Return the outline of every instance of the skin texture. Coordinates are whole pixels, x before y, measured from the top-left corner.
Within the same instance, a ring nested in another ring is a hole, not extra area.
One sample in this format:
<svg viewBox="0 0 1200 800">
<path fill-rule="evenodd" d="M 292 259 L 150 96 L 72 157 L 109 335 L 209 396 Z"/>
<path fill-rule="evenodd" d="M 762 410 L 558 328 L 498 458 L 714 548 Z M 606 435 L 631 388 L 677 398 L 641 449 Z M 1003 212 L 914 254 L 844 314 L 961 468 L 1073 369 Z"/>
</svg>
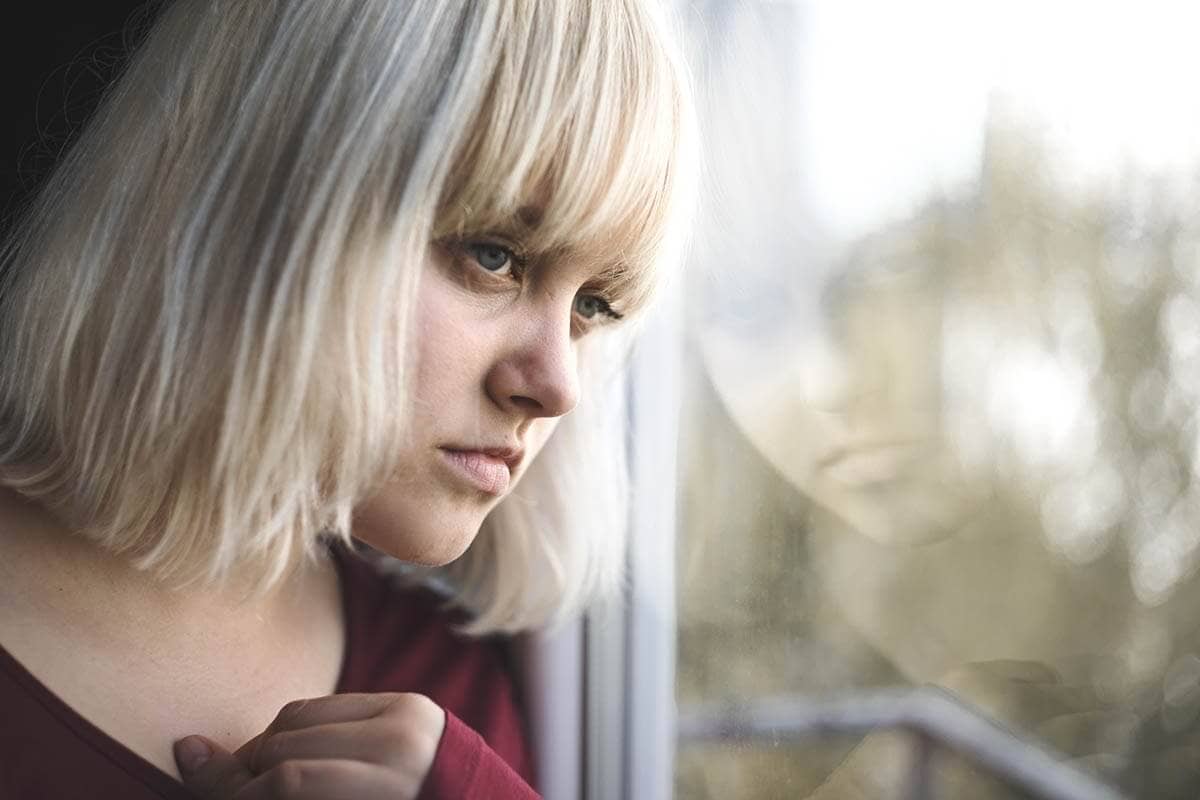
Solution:
<svg viewBox="0 0 1200 800">
<path fill-rule="evenodd" d="M 421 284 L 413 436 L 401 459 L 403 473 L 356 511 L 355 537 L 401 559 L 428 564 L 446 563 L 464 552 L 486 516 L 519 479 L 550 436 L 559 418 L 575 407 L 579 397 L 578 342 L 612 317 L 584 286 L 594 279 L 598 260 L 566 255 L 517 259 L 508 248 L 491 242 L 465 241 L 434 246 Z M 175 754 L 181 776 L 194 793 L 209 800 L 273 798 L 415 798 L 430 768 L 445 724 L 444 710 L 418 694 L 329 696 L 289 704 L 266 730 L 232 753 L 202 735 L 177 740 Z M 464 477 L 447 458 L 447 450 L 478 451 L 507 447 L 512 478 L 488 489 Z"/>
<path fill-rule="evenodd" d="M 11 653 L 87 719 L 169 775 L 180 769 L 171 744 L 196 733 L 208 738 L 214 752 L 241 752 L 291 700 L 326 697 L 336 685 L 344 634 L 337 572 L 327 558 L 290 576 L 263 600 L 246 604 L 235 584 L 227 591 L 172 591 L 119 556 L 92 545 L 39 507 L 8 491 L 0 491 L 0 640 Z M 431 248 L 420 291 L 418 373 L 412 442 L 400 458 L 402 475 L 359 509 L 354 535 L 383 551 L 407 560 L 442 563 L 464 550 L 500 497 L 471 484 L 445 464 L 442 446 L 512 446 L 525 448 L 506 485 L 510 492 L 553 430 L 578 399 L 577 351 L 581 338 L 606 320 L 591 301 L 605 252 L 524 256 L 522 270 L 511 270 L 507 251 L 484 251 L 461 244 Z M 445 715 L 411 703 L 397 707 L 412 716 L 412 728 L 385 726 L 381 735 L 409 742 L 440 737 Z M 365 786 L 346 776 L 351 797 L 370 796 Z M 296 767 L 278 763 L 261 774 L 282 768 L 286 777 Z M 381 732 L 372 724 L 359 733 L 374 738 Z"/>
<path fill-rule="evenodd" d="M 575 346 L 583 332 L 574 310 L 577 292 L 591 275 L 581 261 L 559 259 L 532 263 L 522 282 L 487 271 L 465 245 L 434 247 L 420 287 L 417 344 L 417 376 L 414 388 L 412 438 L 402 457 L 403 473 L 357 511 L 355 536 L 377 548 L 408 561 L 435 565 L 451 561 L 467 548 L 488 512 L 502 499 L 463 481 L 447 466 L 444 448 L 473 449 L 504 447 L 524 450 L 509 487 L 516 483 L 547 440 L 558 419 L 576 406 L 579 393 Z"/>
<path fill-rule="evenodd" d="M 345 645 L 340 586 L 335 566 L 327 558 L 298 570 L 261 602 L 239 604 L 235 591 L 175 591 L 132 566 L 126 558 L 95 546 L 37 506 L 8 492 L 0 492 L 0 641 L 5 649 L 72 709 L 138 755 L 170 775 L 176 771 L 171 742 L 199 730 L 231 750 L 262 731 L 289 700 L 327 694 L 335 688 Z"/>
<path fill-rule="evenodd" d="M 189 737 L 175 745 L 182 775 L 190 789 L 201 797 L 252 800 L 271 798 L 360 798 L 364 800 L 410 800 L 416 797 L 433 759 L 445 722 L 444 711 L 423 695 L 378 693 L 338 695 L 287 704 L 268 729 L 231 754 L 202 736 Z"/>
</svg>

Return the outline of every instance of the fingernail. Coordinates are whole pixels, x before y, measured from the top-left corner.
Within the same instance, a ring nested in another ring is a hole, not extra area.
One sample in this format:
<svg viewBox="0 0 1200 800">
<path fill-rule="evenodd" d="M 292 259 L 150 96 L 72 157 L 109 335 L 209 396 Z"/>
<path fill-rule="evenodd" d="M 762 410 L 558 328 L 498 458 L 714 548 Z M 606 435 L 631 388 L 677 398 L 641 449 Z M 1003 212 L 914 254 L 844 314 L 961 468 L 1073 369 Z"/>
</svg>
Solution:
<svg viewBox="0 0 1200 800">
<path fill-rule="evenodd" d="M 189 736 L 175 742 L 174 747 L 175 757 L 182 771 L 188 773 L 198 770 L 212 757 L 212 750 L 209 744 L 200 736 Z"/>
</svg>

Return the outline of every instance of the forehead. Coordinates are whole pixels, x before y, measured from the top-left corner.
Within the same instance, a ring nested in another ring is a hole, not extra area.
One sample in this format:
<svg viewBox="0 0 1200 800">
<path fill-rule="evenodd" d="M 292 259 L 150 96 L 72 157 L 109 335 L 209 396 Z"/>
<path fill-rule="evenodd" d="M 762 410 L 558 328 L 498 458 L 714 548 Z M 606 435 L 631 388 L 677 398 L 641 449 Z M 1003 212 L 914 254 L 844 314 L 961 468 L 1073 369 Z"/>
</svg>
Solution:
<svg viewBox="0 0 1200 800">
<path fill-rule="evenodd" d="M 644 296 L 678 197 L 683 135 L 684 80 L 657 26 L 640 3 L 612 2 L 530 4 L 531 16 L 511 26 L 496 40 L 494 69 L 465 130 L 466 134 L 438 202 L 435 236 L 448 237 L 491 232 L 509 234 L 530 252 L 566 254 L 592 260 L 592 267 L 633 296 Z"/>
</svg>

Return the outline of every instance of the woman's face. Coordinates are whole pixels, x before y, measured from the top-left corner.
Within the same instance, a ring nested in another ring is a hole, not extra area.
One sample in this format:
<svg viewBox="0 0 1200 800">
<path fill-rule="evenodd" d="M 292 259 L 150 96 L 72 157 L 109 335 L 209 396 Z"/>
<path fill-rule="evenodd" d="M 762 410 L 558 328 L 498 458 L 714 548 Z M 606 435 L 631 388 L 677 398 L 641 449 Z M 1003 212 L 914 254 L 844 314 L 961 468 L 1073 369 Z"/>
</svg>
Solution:
<svg viewBox="0 0 1200 800">
<path fill-rule="evenodd" d="M 485 517 L 514 486 L 546 442 L 560 417 L 574 408 L 579 398 L 578 346 L 582 337 L 619 317 L 600 288 L 593 289 L 595 262 L 572 254 L 523 256 L 516 245 L 501 237 L 478 237 L 432 245 L 418 295 L 417 366 L 410 436 L 395 479 L 356 510 L 354 536 L 402 560 L 425 564 L 443 564 L 459 556 L 472 541 Z"/>
</svg>

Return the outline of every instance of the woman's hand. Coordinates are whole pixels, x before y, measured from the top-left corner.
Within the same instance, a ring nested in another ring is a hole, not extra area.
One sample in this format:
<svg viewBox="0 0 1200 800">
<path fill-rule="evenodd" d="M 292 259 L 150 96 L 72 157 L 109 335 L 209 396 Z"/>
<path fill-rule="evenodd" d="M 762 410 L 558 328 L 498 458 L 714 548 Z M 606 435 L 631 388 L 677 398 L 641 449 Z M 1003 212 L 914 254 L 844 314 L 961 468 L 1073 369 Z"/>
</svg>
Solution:
<svg viewBox="0 0 1200 800">
<path fill-rule="evenodd" d="M 944 676 L 937 684 L 1018 734 L 1047 746 L 1072 766 L 1090 772 L 1103 781 L 1119 777 L 1133 752 L 1140 721 L 1136 714 L 1102 701 L 1091 686 L 1066 681 L 1052 668 L 1037 661 L 998 660 L 964 665 Z M 973 767 L 958 770 L 958 781 L 965 781 L 978 772 Z"/>
<path fill-rule="evenodd" d="M 1073 760 L 1103 768 L 1109 760 L 1117 761 L 1131 754 L 1139 720 L 1133 713 L 1101 701 L 1092 686 L 1065 681 L 1055 670 L 1039 662 L 1015 660 L 999 660 L 964 665 L 945 675 L 937 684 L 1020 735 L 1030 736 Z"/>
<path fill-rule="evenodd" d="M 445 724 L 445 711 L 425 695 L 406 693 L 342 694 L 286 704 L 268 728 L 231 754 L 201 736 L 187 736 L 175 744 L 176 759 L 186 786 L 203 800 L 292 800 L 347 798 L 358 800 L 415 800 L 432 765 Z"/>
<path fill-rule="evenodd" d="M 1115 777 L 1130 755 L 1138 725 L 1137 717 L 1104 704 L 1091 688 L 1064 681 L 1052 668 L 1033 661 L 1001 660 L 963 665 L 934 683 L 1016 733 L 1047 745 L 1073 766 L 1090 771 L 1102 779 Z M 895 787 L 903 784 L 911 769 L 913 744 L 908 735 L 897 730 L 869 734 L 813 796 L 814 800 L 877 800 L 894 795 Z M 979 800 L 1009 800 L 1026 796 L 970 763 L 968 759 L 941 752 L 936 760 L 934 780 L 937 796 L 970 797 Z"/>
</svg>

